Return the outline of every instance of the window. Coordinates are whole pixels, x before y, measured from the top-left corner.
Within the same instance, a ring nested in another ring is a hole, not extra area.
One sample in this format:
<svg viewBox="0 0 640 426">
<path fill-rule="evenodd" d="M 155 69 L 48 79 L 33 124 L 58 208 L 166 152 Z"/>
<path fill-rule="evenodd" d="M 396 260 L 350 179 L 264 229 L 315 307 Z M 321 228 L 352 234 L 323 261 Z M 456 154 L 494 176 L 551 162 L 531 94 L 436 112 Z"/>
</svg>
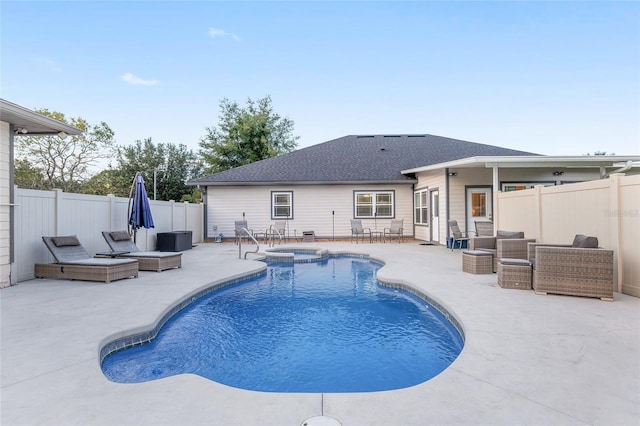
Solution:
<svg viewBox="0 0 640 426">
<path fill-rule="evenodd" d="M 271 192 L 271 214 L 273 220 L 278 219 L 293 219 L 293 192 Z"/>
<path fill-rule="evenodd" d="M 423 224 L 428 225 L 429 221 L 428 208 L 428 190 L 422 190 L 414 192 L 414 202 L 415 216 L 414 218 L 415 224 Z"/>
<path fill-rule="evenodd" d="M 502 192 L 509 192 L 528 189 L 534 188 L 537 185 L 551 186 L 555 185 L 555 182 L 515 182 L 511 183 L 502 183 Z"/>
<path fill-rule="evenodd" d="M 354 192 L 355 202 L 355 218 L 394 218 L 394 191 L 366 192 L 358 192 Z"/>
</svg>

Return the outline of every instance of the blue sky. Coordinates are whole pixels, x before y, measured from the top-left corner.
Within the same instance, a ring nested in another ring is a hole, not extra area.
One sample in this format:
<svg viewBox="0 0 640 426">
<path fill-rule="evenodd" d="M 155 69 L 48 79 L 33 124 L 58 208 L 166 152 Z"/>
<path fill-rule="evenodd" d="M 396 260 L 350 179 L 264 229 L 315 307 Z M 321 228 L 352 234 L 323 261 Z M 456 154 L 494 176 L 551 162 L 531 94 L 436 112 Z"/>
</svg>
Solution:
<svg viewBox="0 0 640 426">
<path fill-rule="evenodd" d="M 195 151 L 206 127 L 217 125 L 221 98 L 241 102 L 270 95 L 276 112 L 293 120 L 301 148 L 350 134 L 432 134 L 551 155 L 580 155 L 600 150 L 622 154 L 640 154 L 640 2 L 187 2 L 109 1 L 105 2 L 1 1 L 0 97 L 28 108 L 45 108 L 84 118 L 94 124 L 104 121 L 115 131 L 117 144 L 127 145 L 150 136 L 155 143 L 184 144 Z"/>
</svg>

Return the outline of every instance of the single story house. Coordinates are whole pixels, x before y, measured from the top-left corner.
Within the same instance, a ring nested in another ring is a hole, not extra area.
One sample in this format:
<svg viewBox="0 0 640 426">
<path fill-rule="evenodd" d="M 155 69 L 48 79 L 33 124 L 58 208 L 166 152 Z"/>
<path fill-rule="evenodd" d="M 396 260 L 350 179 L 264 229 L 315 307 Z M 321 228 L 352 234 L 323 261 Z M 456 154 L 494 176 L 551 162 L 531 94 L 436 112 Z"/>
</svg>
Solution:
<svg viewBox="0 0 640 426">
<path fill-rule="evenodd" d="M 8 287 L 12 281 L 11 272 L 11 266 L 14 261 L 14 237 L 13 233 L 14 211 L 14 160 L 13 155 L 14 137 L 24 135 L 35 135 L 58 134 L 62 132 L 67 135 L 81 135 L 81 130 L 2 99 L 0 99 L 0 288 Z"/>
<path fill-rule="evenodd" d="M 614 172 L 637 173 L 640 156 L 572 156 L 554 157 L 483 144 L 424 134 L 400 135 L 351 135 L 190 181 L 202 189 L 205 206 L 205 238 L 215 238 L 221 234 L 226 239 L 234 236 L 234 221 L 245 219 L 252 231 L 264 231 L 276 220 L 286 220 L 287 236 L 300 238 L 304 231 L 314 231 L 316 238 L 347 238 L 351 236 L 350 219 L 361 219 L 365 226 L 377 231 L 390 226 L 391 219 L 403 219 L 404 236 L 445 245 L 449 232 L 446 220 L 455 219 L 463 230 L 474 230 L 474 221 L 492 220 L 497 192 L 530 188 L 536 185 L 556 185 L 604 178 Z"/>
</svg>

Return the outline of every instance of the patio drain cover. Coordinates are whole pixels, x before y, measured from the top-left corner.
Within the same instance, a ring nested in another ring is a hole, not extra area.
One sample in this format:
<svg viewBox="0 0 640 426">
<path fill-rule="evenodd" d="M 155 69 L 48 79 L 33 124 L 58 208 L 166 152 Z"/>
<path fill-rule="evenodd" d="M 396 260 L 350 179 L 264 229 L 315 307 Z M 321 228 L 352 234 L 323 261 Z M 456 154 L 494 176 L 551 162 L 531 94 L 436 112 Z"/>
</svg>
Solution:
<svg viewBox="0 0 640 426">
<path fill-rule="evenodd" d="M 334 418 L 327 416 L 316 416 L 308 419 L 303 422 L 300 426 L 341 426 L 340 422 Z"/>
</svg>

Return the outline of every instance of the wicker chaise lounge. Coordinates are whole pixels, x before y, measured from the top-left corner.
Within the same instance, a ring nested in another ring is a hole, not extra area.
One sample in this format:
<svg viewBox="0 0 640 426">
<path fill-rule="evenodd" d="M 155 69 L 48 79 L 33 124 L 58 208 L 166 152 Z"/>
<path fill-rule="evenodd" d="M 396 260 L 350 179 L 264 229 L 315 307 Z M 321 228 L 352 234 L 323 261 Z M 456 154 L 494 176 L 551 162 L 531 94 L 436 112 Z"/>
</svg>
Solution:
<svg viewBox="0 0 640 426">
<path fill-rule="evenodd" d="M 613 250 L 599 248 L 597 238 L 577 235 L 572 245 L 554 245 L 529 243 L 528 248 L 529 261 L 533 264 L 533 289 L 538 294 L 545 294 L 549 293 L 578 296 L 593 297 L 609 301 L 613 301 Z"/>
<path fill-rule="evenodd" d="M 42 237 L 44 243 L 54 257 L 56 263 L 48 264 L 35 264 L 34 269 L 35 278 L 46 278 L 94 281 L 109 283 L 115 280 L 131 277 L 138 277 L 138 261 L 133 259 L 92 258 L 80 243 L 76 236 Z"/>
<path fill-rule="evenodd" d="M 144 271 L 154 271 L 159 272 L 173 268 L 181 268 L 181 261 L 182 253 L 170 252 L 148 251 L 140 251 L 136 245 L 132 240 L 128 232 L 124 231 L 117 231 L 111 232 L 103 231 L 102 235 L 113 252 L 129 252 L 116 256 L 119 258 L 130 258 L 137 259 L 139 266 L 139 270 Z"/>
</svg>

